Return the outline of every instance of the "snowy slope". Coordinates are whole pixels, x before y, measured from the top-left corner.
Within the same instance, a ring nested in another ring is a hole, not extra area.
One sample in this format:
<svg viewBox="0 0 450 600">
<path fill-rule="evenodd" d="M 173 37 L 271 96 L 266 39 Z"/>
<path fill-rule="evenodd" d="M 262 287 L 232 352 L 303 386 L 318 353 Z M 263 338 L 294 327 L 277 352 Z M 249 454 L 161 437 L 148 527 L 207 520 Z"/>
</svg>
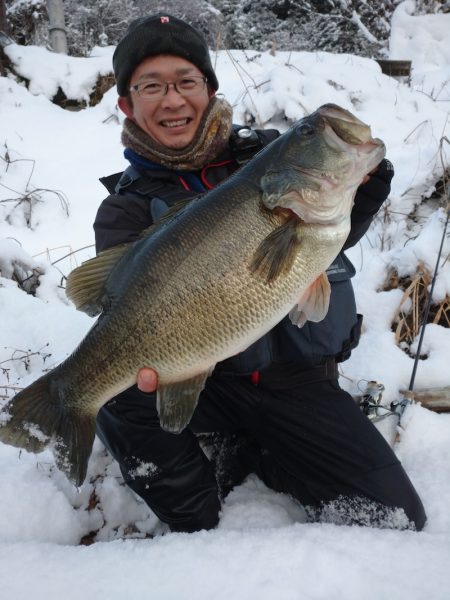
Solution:
<svg viewBox="0 0 450 600">
<path fill-rule="evenodd" d="M 78 491 L 55 469 L 51 452 L 34 455 L 0 444 L 0 597 L 9 599 L 136 598 L 252 598 L 439 599 L 449 598 L 450 520 L 447 501 L 450 497 L 450 418 L 414 405 L 405 413 L 400 439 L 395 449 L 424 501 L 429 518 L 424 532 L 416 533 L 305 523 L 303 510 L 287 497 L 268 490 L 253 476 L 227 497 L 217 530 L 192 534 L 168 534 L 149 509 L 123 485 L 118 469 L 97 442 L 90 464 L 88 480 Z M 413 360 L 396 345 L 390 325 L 403 295 L 399 289 L 382 291 L 388 267 L 395 267 L 401 276 L 414 275 L 420 263 L 433 270 L 443 229 L 444 212 L 430 195 L 449 160 L 449 134 L 450 68 L 449 15 L 413 17 L 412 2 L 403 2 L 394 14 L 391 47 L 392 57 L 413 59 L 412 85 L 384 76 L 374 61 L 354 56 L 322 53 L 292 53 L 220 52 L 214 57 L 222 92 L 234 106 L 236 123 L 252 120 L 259 126 L 286 128 L 291 120 L 300 118 L 326 102 L 336 102 L 372 125 L 373 134 L 384 140 L 396 171 L 390 200 L 362 242 L 349 253 L 358 271 L 354 281 L 359 311 L 365 314 L 365 327 L 360 346 L 342 367 L 341 384 L 355 394 L 372 378 L 385 384 L 385 402 L 394 401 L 409 382 Z M 29 89 L 12 78 L 0 77 L 0 403 L 66 357 L 91 326 L 93 320 L 75 310 L 64 298 L 63 277 L 77 264 L 94 254 L 92 224 L 98 205 L 106 194 L 97 178 L 124 169 L 115 91 L 108 92 L 99 105 L 76 112 L 62 110 L 50 101 L 59 85 L 69 98 L 86 99 L 98 74 L 109 72 L 113 48 L 98 49 L 90 59 L 56 56 L 40 48 L 11 45 L 6 50 L 18 72 L 31 81 Z M 449 385 L 450 330 L 438 325 L 427 326 L 424 348 L 429 357 L 418 366 L 416 388 Z M 33 268 L 42 273 L 35 297 L 25 293 L 10 276 Z M 436 288 L 436 301 L 450 294 L 450 265 L 448 260 L 441 267 Z M 97 532 L 94 545 L 86 547 L 77 544 L 92 532 Z M 443 256 L 448 257 L 450 250 L 448 236 Z"/>
</svg>

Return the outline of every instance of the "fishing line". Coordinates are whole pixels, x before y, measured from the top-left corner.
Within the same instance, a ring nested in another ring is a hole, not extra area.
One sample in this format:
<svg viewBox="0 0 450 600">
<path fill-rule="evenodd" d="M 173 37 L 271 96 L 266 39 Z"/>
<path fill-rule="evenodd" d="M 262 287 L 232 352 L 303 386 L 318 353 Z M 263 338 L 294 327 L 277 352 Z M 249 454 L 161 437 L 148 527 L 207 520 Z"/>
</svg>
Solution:
<svg viewBox="0 0 450 600">
<path fill-rule="evenodd" d="M 379 416 L 378 420 L 382 419 L 390 414 L 397 414 L 399 425 L 405 408 L 412 403 L 412 395 L 424 337 L 426 327 L 430 311 L 435 285 L 437 278 L 449 221 L 450 211 L 446 173 L 446 169 L 443 163 L 442 154 L 443 141 L 450 143 L 447 137 L 441 138 L 441 160 L 443 168 L 443 184 L 444 190 L 442 195 L 447 200 L 446 213 L 446 217 L 438 253 L 431 283 L 430 290 L 423 314 L 419 339 L 414 361 L 411 377 L 408 389 L 408 395 L 405 394 L 399 402 L 392 402 L 390 412 Z M 367 398 L 369 408 L 376 411 L 376 407 L 371 404 L 372 399 L 369 394 Z"/>
<path fill-rule="evenodd" d="M 418 364 L 420 359 L 420 354 L 431 305 L 435 285 L 439 268 L 439 264 L 441 259 L 450 213 L 447 207 L 447 216 L 437 258 L 430 290 L 422 319 L 421 330 L 415 358 L 410 382 L 409 384 L 408 391 L 412 392 L 413 390 Z"/>
<path fill-rule="evenodd" d="M 447 230 L 449 220 L 450 210 L 448 195 L 448 190 L 446 176 L 446 170 L 443 163 L 443 179 L 444 194 L 443 194 L 447 201 L 446 211 L 447 215 L 444 227 L 434 271 L 429 294 L 426 304 L 423 316 L 420 335 L 412 372 L 411 378 L 408 389 L 409 393 L 413 391 L 418 364 L 426 327 L 430 310 L 433 294 L 438 272 Z M 442 157 L 442 146 L 444 140 L 448 142 L 448 138 L 441 138 L 441 161 L 443 162 Z"/>
</svg>

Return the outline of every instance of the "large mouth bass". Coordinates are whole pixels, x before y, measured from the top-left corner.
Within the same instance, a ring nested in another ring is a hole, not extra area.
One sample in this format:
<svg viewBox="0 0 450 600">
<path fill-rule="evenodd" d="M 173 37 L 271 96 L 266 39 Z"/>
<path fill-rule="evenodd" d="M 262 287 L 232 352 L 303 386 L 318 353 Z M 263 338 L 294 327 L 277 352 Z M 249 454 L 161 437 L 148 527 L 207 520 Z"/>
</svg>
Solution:
<svg viewBox="0 0 450 600">
<path fill-rule="evenodd" d="M 275 326 L 289 312 L 292 322 L 301 327 L 306 320 L 319 321 L 327 314 L 330 288 L 324 272 L 338 254 L 350 232 L 350 215 L 355 193 L 365 174 L 378 165 L 386 153 L 382 140 L 372 138 L 370 128 L 344 109 L 329 103 L 295 124 L 225 182 L 152 229 L 138 241 L 105 251 L 71 272 L 66 291 L 77 307 L 91 315 L 102 313 L 77 349 L 61 364 L 16 395 L 0 413 L 0 441 L 37 453 L 51 444 L 58 467 L 79 486 L 84 480 L 95 434 L 96 415 L 103 404 L 135 383 L 139 368 L 150 366 L 159 373 L 157 402 L 162 428 L 175 433 L 181 431 L 189 422 L 204 384 L 216 363 L 242 351 Z"/>
</svg>

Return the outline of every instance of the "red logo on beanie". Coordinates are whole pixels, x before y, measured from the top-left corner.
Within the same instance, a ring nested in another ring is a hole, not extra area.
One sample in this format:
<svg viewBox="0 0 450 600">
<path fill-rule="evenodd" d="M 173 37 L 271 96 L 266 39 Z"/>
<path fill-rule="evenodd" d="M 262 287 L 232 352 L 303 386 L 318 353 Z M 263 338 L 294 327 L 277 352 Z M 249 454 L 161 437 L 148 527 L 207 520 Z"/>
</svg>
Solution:
<svg viewBox="0 0 450 600">
<path fill-rule="evenodd" d="M 161 23 L 169 23 L 169 17 L 167 16 L 162 16 L 160 19 Z"/>
</svg>

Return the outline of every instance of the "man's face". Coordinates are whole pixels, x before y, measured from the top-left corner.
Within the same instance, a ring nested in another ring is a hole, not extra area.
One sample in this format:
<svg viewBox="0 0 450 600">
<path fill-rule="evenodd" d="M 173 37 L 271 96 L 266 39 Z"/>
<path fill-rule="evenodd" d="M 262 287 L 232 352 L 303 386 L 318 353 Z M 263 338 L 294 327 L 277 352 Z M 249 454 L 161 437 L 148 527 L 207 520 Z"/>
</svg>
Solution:
<svg viewBox="0 0 450 600">
<path fill-rule="evenodd" d="M 181 149 L 189 145 L 194 137 L 204 112 L 209 103 L 210 93 L 206 85 L 199 95 L 185 97 L 181 96 L 173 86 L 169 86 L 167 94 L 158 100 L 150 100 L 140 96 L 135 90 L 131 92 L 131 103 L 127 97 L 119 97 L 118 103 L 121 110 L 143 130 L 157 142 L 170 149 Z M 174 82 L 185 76 L 203 76 L 202 72 L 194 65 L 181 57 L 165 55 L 145 58 L 135 69 L 130 80 L 130 86 L 151 81 L 160 82 Z"/>
</svg>

